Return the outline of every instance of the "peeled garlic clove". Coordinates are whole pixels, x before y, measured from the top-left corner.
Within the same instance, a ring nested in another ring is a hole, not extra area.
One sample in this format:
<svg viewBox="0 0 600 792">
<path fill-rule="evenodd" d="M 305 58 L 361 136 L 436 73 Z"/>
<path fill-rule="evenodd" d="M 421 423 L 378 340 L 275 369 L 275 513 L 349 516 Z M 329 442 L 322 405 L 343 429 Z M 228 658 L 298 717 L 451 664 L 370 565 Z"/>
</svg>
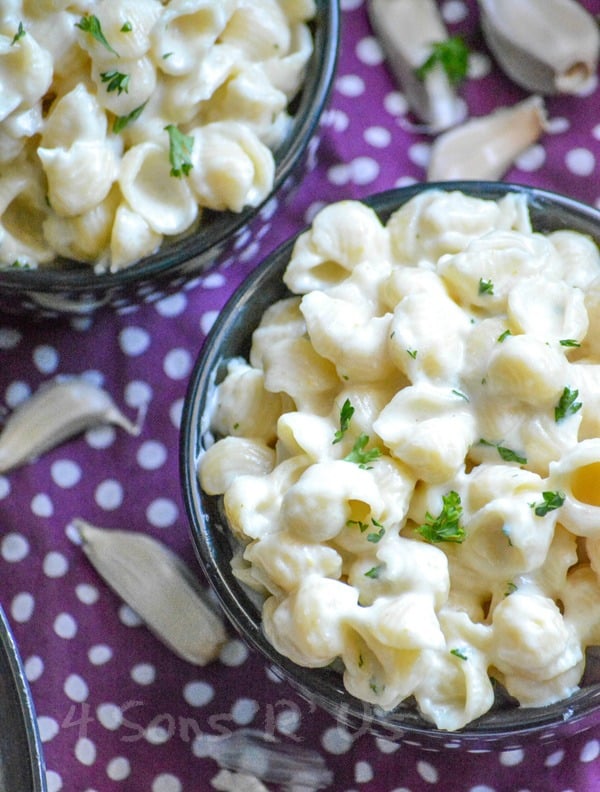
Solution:
<svg viewBox="0 0 600 792">
<path fill-rule="evenodd" d="M 410 108 L 429 127 L 429 131 L 434 133 L 460 123 L 466 116 L 467 110 L 466 103 L 457 95 L 441 65 L 437 65 L 421 79 L 415 73 L 431 54 L 432 45 L 448 39 L 448 34 L 435 0 L 369 0 L 368 11 L 372 28 L 380 43 L 390 69 L 403 91 Z"/>
<path fill-rule="evenodd" d="M 516 83 L 531 92 L 543 94 L 567 93 L 574 94 L 582 92 L 596 71 L 600 47 L 600 35 L 597 23 L 581 4 L 572 0 L 479 0 L 482 30 L 487 44 L 501 68 Z"/>
<path fill-rule="evenodd" d="M 58 379 L 41 386 L 35 394 L 26 400 L 11 413 L 0 435 L 0 473 L 13 469 L 57 446 L 69 438 L 98 425 L 111 423 L 119 426 L 132 435 L 139 434 L 140 426 L 129 421 L 119 410 L 108 393 L 85 379 L 75 378 Z"/>
<path fill-rule="evenodd" d="M 544 103 L 541 97 L 533 96 L 511 107 L 501 108 L 488 115 L 472 119 L 440 135 L 431 147 L 427 176 L 427 181 L 468 180 L 495 180 L 501 178 L 520 154 L 539 139 L 546 127 L 546 117 Z"/>
<path fill-rule="evenodd" d="M 178 656 L 192 664 L 203 666 L 216 657 L 227 638 L 223 622 L 206 603 L 198 583 L 186 565 L 166 546 L 149 536 L 138 532 L 99 528 L 78 517 L 72 522 L 81 537 L 83 550 L 96 570 L 107 583 L 140 617 L 154 634 Z"/>
</svg>

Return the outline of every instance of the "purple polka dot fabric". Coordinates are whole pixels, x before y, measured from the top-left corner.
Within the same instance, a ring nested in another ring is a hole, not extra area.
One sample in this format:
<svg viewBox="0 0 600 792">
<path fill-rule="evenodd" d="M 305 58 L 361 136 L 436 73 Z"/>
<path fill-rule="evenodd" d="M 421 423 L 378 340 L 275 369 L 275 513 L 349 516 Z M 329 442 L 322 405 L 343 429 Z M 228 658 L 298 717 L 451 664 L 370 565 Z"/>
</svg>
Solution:
<svg viewBox="0 0 600 792">
<path fill-rule="evenodd" d="M 178 434 L 182 403 L 191 370 L 215 317 L 237 285 L 277 245 L 308 223 L 323 204 L 347 198 L 362 198 L 385 189 L 424 180 L 432 139 L 417 128 L 369 25 L 365 0 L 343 0 L 341 49 L 335 86 L 310 153 L 307 175 L 291 195 L 272 204 L 258 238 L 226 267 L 209 272 L 176 294 L 133 308 L 77 319 L 37 323 L 0 316 L 0 403 L 9 411 L 56 375 L 84 375 L 104 387 L 131 421 L 142 407 L 147 411 L 140 436 L 132 436 L 115 426 L 88 431 L 13 472 L 0 476 L 0 597 L 22 655 L 38 718 L 50 792 L 206 792 L 220 769 L 211 748 L 211 738 L 245 727 L 268 733 L 284 744 L 316 752 L 335 780 L 328 788 L 342 792 L 586 792 L 600 789 L 600 727 L 549 744 L 532 744 L 516 750 L 469 754 L 455 749 L 432 753 L 417 745 L 400 744 L 369 736 L 366 728 L 353 731 L 302 698 L 232 632 L 218 659 L 202 668 L 174 656 L 98 576 L 79 545 L 72 523 L 79 516 L 98 526 L 147 532 L 180 554 L 208 588 L 195 559 L 183 505 L 178 472 Z M 584 96 L 547 98 L 548 128 L 539 141 L 520 156 L 504 179 L 552 189 L 600 208 L 600 90 L 596 81 Z M 476 0 L 442 0 L 439 4 L 450 32 L 463 34 L 473 54 L 473 73 L 461 90 L 473 117 L 527 96 L 498 69 L 480 34 Z M 599 0 L 581 3 L 594 14 L 600 14 Z"/>
</svg>

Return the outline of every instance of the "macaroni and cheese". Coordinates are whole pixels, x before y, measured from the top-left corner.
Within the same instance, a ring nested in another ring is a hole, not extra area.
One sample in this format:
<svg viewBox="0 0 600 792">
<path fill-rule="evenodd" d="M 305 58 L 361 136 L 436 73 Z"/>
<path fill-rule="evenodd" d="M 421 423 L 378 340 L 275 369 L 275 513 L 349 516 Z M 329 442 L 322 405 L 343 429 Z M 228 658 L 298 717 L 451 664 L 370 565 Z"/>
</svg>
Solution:
<svg viewBox="0 0 600 792">
<path fill-rule="evenodd" d="M 283 279 L 292 295 L 269 307 L 254 333 L 248 360 L 233 358 L 214 396 L 210 430 L 215 441 L 200 458 L 199 479 L 205 493 L 223 496 L 226 515 L 241 548 L 233 563 L 238 578 L 264 595 L 263 626 L 275 649 L 302 666 L 320 667 L 342 659 L 345 688 L 356 697 L 390 711 L 411 696 L 424 717 L 443 730 L 457 730 L 487 712 L 494 704 L 493 678 L 522 706 L 539 706 L 564 699 L 577 690 L 584 668 L 586 646 L 600 642 L 600 252 L 591 237 L 566 229 L 542 235 L 532 228 L 525 196 L 509 192 L 499 200 L 483 200 L 457 191 L 428 188 L 382 222 L 371 208 L 354 200 L 326 206 L 297 240 Z"/>
</svg>

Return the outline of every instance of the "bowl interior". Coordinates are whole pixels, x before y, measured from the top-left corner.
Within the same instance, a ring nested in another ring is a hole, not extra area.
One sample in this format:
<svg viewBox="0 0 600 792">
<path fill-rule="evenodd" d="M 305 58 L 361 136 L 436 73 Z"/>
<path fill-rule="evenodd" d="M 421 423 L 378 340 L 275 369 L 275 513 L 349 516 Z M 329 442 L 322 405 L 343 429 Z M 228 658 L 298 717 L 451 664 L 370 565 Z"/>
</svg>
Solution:
<svg viewBox="0 0 600 792">
<path fill-rule="evenodd" d="M 294 245 L 293 238 L 277 250 L 243 283 L 221 312 L 200 354 L 190 380 L 181 426 L 181 474 L 184 497 L 197 556 L 225 611 L 242 636 L 265 656 L 298 691 L 330 712 L 342 722 L 389 739 L 399 739 L 432 747 L 464 747 L 474 750 L 485 750 L 493 747 L 516 747 L 531 739 L 551 740 L 582 730 L 600 722 L 600 651 L 588 651 L 586 674 L 581 690 L 565 701 L 541 708 L 517 708 L 498 692 L 497 703 L 491 711 L 461 731 L 450 733 L 438 730 L 423 719 L 409 703 L 388 713 L 352 697 L 344 690 L 340 673 L 334 668 L 305 669 L 281 656 L 269 643 L 262 631 L 260 601 L 256 594 L 240 583 L 230 570 L 234 546 L 222 507 L 222 498 L 206 495 L 198 485 L 197 468 L 209 432 L 211 397 L 215 386 L 224 376 L 227 363 L 232 357 L 248 355 L 252 334 L 266 308 L 277 300 L 290 294 L 281 279 Z M 600 213 L 568 198 L 537 189 L 508 184 L 471 182 L 447 182 L 442 184 L 416 185 L 382 193 L 366 200 L 384 221 L 400 206 L 423 189 L 455 189 L 481 198 L 497 199 L 509 192 L 525 192 L 534 229 L 545 232 L 567 228 L 591 235 L 600 245 Z"/>
</svg>

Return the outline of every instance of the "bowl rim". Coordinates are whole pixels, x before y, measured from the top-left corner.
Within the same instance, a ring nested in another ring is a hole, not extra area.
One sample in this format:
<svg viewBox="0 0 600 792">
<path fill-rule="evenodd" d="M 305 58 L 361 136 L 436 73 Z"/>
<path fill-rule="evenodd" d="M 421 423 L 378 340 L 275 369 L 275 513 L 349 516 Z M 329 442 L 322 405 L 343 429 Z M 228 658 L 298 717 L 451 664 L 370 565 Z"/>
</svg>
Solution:
<svg viewBox="0 0 600 792">
<path fill-rule="evenodd" d="M 275 172 L 273 185 L 268 195 L 256 206 L 246 207 L 238 213 L 228 211 L 218 212 L 204 211 L 212 220 L 208 242 L 202 233 L 183 234 L 166 240 L 156 252 L 127 267 L 114 272 L 95 272 L 93 265 L 85 264 L 66 269 L 38 268 L 34 269 L 2 268 L 0 272 L 0 284 L 3 290 L 45 292 L 52 294 L 65 292 L 83 294 L 99 290 L 108 291 L 162 275 L 170 269 L 222 245 L 254 219 L 277 194 L 299 164 L 316 130 L 331 93 L 338 61 L 341 30 L 341 17 L 340 0 L 316 0 L 316 15 L 311 22 L 313 29 L 313 51 L 300 92 L 293 102 L 297 104 L 292 115 L 292 129 L 281 145 L 274 150 Z"/>
<path fill-rule="evenodd" d="M 203 449 L 202 437 L 207 433 L 210 392 L 230 355 L 221 351 L 233 326 L 249 324 L 234 335 L 248 343 L 248 335 L 258 322 L 266 306 L 289 293 L 281 279 L 297 238 L 308 229 L 308 224 L 267 256 L 233 292 L 221 310 L 200 349 L 189 379 L 181 416 L 179 455 L 181 489 L 196 557 L 228 618 L 242 638 L 270 663 L 274 670 L 306 698 L 319 704 L 346 724 L 356 728 L 367 726 L 371 733 L 391 739 L 413 738 L 416 744 L 489 750 L 501 746 L 508 750 L 534 738 L 549 741 L 590 728 L 593 716 L 600 724 L 600 682 L 576 692 L 566 699 L 544 707 L 511 709 L 500 713 L 490 712 L 456 732 L 441 730 L 401 706 L 390 713 L 383 713 L 375 707 L 351 696 L 344 688 L 339 673 L 329 668 L 305 668 L 282 656 L 268 641 L 261 628 L 259 607 L 251 592 L 233 576 L 229 566 L 224 570 L 217 561 L 219 541 L 224 542 L 226 530 L 220 522 L 222 515 L 209 508 L 207 503 L 217 501 L 201 491 L 196 473 L 198 461 Z M 565 221 L 544 229 L 542 222 L 534 223 L 534 230 L 574 228 L 592 236 L 600 246 L 600 211 L 565 195 L 536 187 L 507 182 L 463 181 L 418 183 L 377 193 L 358 200 L 371 207 L 384 218 L 415 195 L 427 190 L 457 190 L 483 198 L 497 199 L 508 194 L 525 194 L 532 217 L 566 212 Z M 269 301 L 264 287 L 274 281 L 275 289 Z M 260 309 L 252 310 L 257 298 L 263 305 Z M 240 348 L 239 342 L 234 339 L 230 346 Z M 560 726 L 562 730 L 557 737 L 553 730 Z M 600 651 L 594 662 L 600 663 Z"/>
</svg>

